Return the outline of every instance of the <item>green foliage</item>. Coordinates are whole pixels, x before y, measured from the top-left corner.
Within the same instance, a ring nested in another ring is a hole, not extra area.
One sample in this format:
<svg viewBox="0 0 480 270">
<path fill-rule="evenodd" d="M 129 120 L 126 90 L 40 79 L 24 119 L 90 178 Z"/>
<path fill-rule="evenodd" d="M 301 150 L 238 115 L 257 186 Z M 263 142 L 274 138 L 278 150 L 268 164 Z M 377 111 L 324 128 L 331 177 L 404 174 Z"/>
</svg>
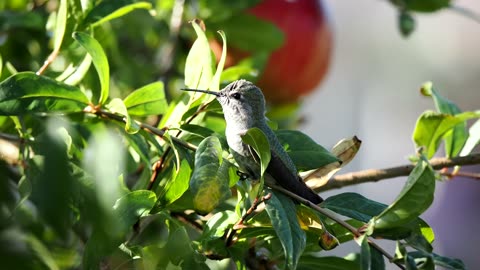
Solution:
<svg viewBox="0 0 480 270">
<path fill-rule="evenodd" d="M 17 154 L 12 159 L 0 152 L 0 255 L 4 269 L 206 269 L 234 263 L 239 268 L 254 267 L 263 262 L 290 269 L 384 269 L 386 264 L 382 254 L 368 243 L 371 236 L 397 241 L 395 260 L 411 269 L 432 269 L 436 265 L 451 269 L 465 269 L 461 261 L 436 255 L 432 250 L 433 230 L 419 217 L 433 202 L 436 176 L 428 160 L 434 156 L 443 140 L 448 157 L 469 154 L 480 141 L 479 121 L 466 132 L 467 120 L 480 117 L 480 112 L 464 112 L 428 85 L 424 85 L 424 94 L 433 98 L 438 112 L 426 112 L 419 117 L 413 135 L 415 145 L 423 148 L 405 185 L 393 203 L 385 205 L 355 193 L 343 193 L 327 198 L 320 206 L 348 218 L 346 222 L 363 233 L 359 238 L 342 225 L 313 209 L 299 204 L 280 192 L 249 181 L 239 181 L 224 135 L 225 125 L 218 102 L 212 96 L 196 93 L 180 93 L 176 90 L 184 86 L 218 91 L 225 82 L 242 77 L 254 77 L 262 58 L 283 43 L 283 34 L 271 24 L 243 13 L 258 1 L 185 1 L 184 18 L 202 17 L 209 28 L 203 29 L 201 21 L 192 21 L 189 27 L 176 28 L 171 17 L 178 1 L 147 2 L 108 0 L 101 1 L 51 0 L 48 5 L 35 1 L 17 1 L 0 5 L 0 28 L 6 36 L 0 48 L 0 151 L 13 144 Z M 275 133 L 300 172 L 315 169 L 338 161 L 337 157 L 299 131 L 281 130 Z M 325 234 L 343 243 L 357 238 L 359 245 L 355 258 L 326 257 L 319 242 Z M 257 155 L 263 174 L 270 161 L 270 147 L 264 133 L 254 127 L 241 138 Z M 227 37 L 232 46 L 253 50 L 252 58 L 224 71 Z M 403 1 L 405 12 L 436 10 L 447 5 L 448 1 Z M 219 28 L 224 50 L 217 66 L 208 41 Z M 256 205 L 263 198 L 264 204 Z"/>
</svg>

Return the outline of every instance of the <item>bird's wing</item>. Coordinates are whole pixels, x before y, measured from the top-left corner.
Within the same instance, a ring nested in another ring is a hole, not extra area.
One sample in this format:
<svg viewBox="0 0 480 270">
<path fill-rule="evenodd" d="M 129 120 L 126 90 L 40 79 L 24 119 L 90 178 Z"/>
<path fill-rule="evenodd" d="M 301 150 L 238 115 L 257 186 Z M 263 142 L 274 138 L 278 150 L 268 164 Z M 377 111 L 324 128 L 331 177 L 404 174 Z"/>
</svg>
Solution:
<svg viewBox="0 0 480 270">
<path fill-rule="evenodd" d="M 306 199 L 315 204 L 321 203 L 324 200 L 303 182 L 299 176 L 294 173 L 287 167 L 279 156 L 273 151 L 271 151 L 271 159 L 266 171 L 269 175 L 273 177 L 278 184 L 284 188 Z"/>
</svg>

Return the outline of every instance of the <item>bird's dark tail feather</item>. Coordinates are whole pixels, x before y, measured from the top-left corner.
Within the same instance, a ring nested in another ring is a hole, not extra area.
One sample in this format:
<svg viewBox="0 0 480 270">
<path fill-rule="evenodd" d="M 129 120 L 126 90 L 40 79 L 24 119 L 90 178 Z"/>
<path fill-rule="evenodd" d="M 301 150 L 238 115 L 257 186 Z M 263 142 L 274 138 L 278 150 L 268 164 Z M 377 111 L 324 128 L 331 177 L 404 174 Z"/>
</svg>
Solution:
<svg viewBox="0 0 480 270">
<path fill-rule="evenodd" d="M 309 200 L 311 203 L 316 204 L 323 202 L 323 199 L 305 184 L 299 176 L 292 173 L 283 163 L 279 157 L 272 152 L 271 160 L 266 170 L 267 173 L 274 178 L 274 179 L 279 185 L 288 190 L 305 199 Z"/>
</svg>

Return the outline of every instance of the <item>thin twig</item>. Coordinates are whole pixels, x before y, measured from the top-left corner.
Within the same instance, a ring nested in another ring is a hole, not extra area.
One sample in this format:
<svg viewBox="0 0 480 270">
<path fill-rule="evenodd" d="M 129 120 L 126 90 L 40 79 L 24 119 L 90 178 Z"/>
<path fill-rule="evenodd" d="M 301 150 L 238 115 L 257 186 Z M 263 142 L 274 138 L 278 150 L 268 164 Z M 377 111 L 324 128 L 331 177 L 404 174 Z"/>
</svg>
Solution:
<svg viewBox="0 0 480 270">
<path fill-rule="evenodd" d="M 277 185 L 269 185 L 270 188 L 277 190 L 303 204 L 315 210 L 329 218 L 348 230 L 356 237 L 360 237 L 362 234 L 358 230 L 358 229 L 352 226 L 340 218 L 333 212 L 325 208 L 321 208 L 321 207 L 312 203 L 308 200 L 301 197 L 292 192 L 285 189 Z M 368 243 L 371 247 L 375 249 L 385 256 L 388 260 L 396 265 L 401 269 L 405 269 L 404 266 L 397 262 L 395 262 L 393 256 L 386 251 L 370 239 L 368 239 Z"/>
<path fill-rule="evenodd" d="M 162 138 L 165 136 L 165 131 L 152 126 L 145 123 L 134 120 L 139 127 L 149 132 Z M 101 117 L 112 119 L 121 122 L 126 123 L 126 120 L 124 116 L 122 116 L 102 110 L 97 110 L 99 111 L 94 111 L 93 113 Z M 176 137 L 171 136 L 172 141 L 179 144 L 180 145 L 187 149 L 194 151 L 196 151 L 197 147 L 196 145 L 187 142 Z M 85 111 L 88 112 L 90 111 Z"/>
<path fill-rule="evenodd" d="M 339 188 L 347 186 L 370 182 L 374 182 L 385 179 L 409 175 L 416 165 L 409 164 L 401 166 L 382 169 L 372 169 L 354 172 L 335 176 L 330 179 L 327 184 L 315 189 L 316 192 Z M 434 170 L 438 170 L 443 168 L 468 165 L 480 164 L 480 153 L 476 153 L 467 156 L 450 158 L 435 158 L 430 160 L 430 164 Z"/>
<path fill-rule="evenodd" d="M 470 178 L 476 180 L 480 180 L 480 175 L 479 173 L 465 172 L 459 171 L 457 172 L 452 172 L 454 173 L 448 172 L 440 172 L 441 175 L 449 178 L 453 178 L 457 176 L 461 177 L 465 177 Z"/>
<path fill-rule="evenodd" d="M 271 194 L 267 194 L 260 199 L 256 197 L 252 205 L 242 216 L 239 221 L 236 222 L 230 231 L 229 231 L 225 242 L 227 247 L 232 245 L 233 243 L 233 238 L 238 230 L 243 228 L 244 226 L 244 222 L 248 219 L 261 203 L 263 203 L 271 198 Z"/>
<path fill-rule="evenodd" d="M 55 59 L 58 55 L 59 51 L 58 49 L 53 51 L 52 52 L 44 62 L 44 63 L 40 69 L 36 72 L 36 75 L 42 75 L 48 67 Z"/>
</svg>

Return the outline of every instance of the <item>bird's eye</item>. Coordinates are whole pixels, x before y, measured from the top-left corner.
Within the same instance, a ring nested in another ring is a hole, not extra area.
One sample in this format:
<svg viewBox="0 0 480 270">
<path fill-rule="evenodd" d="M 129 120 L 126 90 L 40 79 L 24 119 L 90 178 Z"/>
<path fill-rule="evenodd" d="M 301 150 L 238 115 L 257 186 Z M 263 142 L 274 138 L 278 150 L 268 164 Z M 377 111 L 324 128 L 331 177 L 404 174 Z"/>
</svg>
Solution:
<svg viewBox="0 0 480 270">
<path fill-rule="evenodd" d="M 237 92 L 235 93 L 234 93 L 230 96 L 237 100 L 240 100 L 241 96 L 241 94 Z"/>
</svg>

